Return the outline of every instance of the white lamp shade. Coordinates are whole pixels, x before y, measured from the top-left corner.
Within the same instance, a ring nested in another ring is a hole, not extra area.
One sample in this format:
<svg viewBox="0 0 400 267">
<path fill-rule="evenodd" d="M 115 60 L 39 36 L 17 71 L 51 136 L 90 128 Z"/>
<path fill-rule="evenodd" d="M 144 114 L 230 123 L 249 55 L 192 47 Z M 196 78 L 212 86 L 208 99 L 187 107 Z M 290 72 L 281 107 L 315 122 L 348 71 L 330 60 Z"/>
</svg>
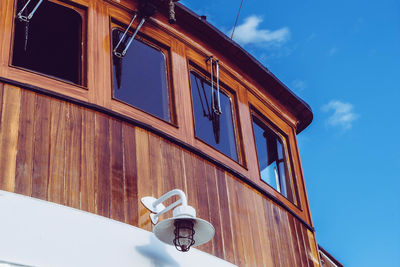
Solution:
<svg viewBox="0 0 400 267">
<path fill-rule="evenodd" d="M 173 241 L 175 237 L 174 231 L 175 227 L 174 222 L 178 219 L 187 219 L 192 220 L 194 224 L 193 228 L 195 232 L 193 238 L 195 242 L 192 247 L 198 246 L 207 242 L 212 239 L 215 233 L 214 227 L 208 222 L 204 220 L 199 218 L 195 218 L 188 216 L 181 216 L 177 218 L 172 218 L 166 219 L 156 224 L 153 230 L 154 233 L 159 240 L 170 245 L 174 245 Z"/>
</svg>

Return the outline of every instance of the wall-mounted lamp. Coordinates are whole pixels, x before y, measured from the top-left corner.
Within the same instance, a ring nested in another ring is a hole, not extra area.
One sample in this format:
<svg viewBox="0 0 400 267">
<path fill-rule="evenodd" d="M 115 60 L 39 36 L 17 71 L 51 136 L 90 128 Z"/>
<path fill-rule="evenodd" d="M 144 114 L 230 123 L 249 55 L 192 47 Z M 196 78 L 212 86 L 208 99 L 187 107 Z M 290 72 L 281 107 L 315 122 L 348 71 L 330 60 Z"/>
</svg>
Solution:
<svg viewBox="0 0 400 267">
<path fill-rule="evenodd" d="M 153 224 L 155 224 L 153 231 L 157 238 L 163 242 L 176 247 L 180 251 L 184 252 L 189 251 L 191 246 L 197 246 L 206 243 L 214 236 L 215 230 L 213 226 L 208 222 L 199 218 L 196 218 L 196 212 L 194 208 L 187 205 L 187 200 L 184 192 L 178 189 L 174 189 L 157 199 L 153 197 L 144 197 L 140 200 L 144 206 L 151 211 L 150 217 Z M 157 223 L 160 215 L 164 214 L 174 208 L 172 217 Z M 166 207 L 161 203 L 173 196 L 179 196 L 178 200 Z"/>
</svg>

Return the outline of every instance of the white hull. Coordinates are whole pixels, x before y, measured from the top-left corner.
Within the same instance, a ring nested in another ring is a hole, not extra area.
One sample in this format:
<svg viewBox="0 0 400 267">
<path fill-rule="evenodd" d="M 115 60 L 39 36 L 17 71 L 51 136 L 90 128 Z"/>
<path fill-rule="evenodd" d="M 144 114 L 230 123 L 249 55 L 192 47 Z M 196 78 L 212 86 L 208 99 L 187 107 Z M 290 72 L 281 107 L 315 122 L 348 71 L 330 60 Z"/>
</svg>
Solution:
<svg viewBox="0 0 400 267">
<path fill-rule="evenodd" d="M 193 248 L 187 253 L 178 252 L 174 247 L 163 244 L 150 232 L 119 222 L 89 213 L 53 203 L 11 193 L 0 190 L 0 262 L 0 266 L 16 266 L 21 265 L 41 267 L 117 267 L 152 266 L 163 267 L 171 266 L 175 267 L 182 266 L 208 266 L 212 267 L 235 266 L 228 262 Z M 1 262 L 9 262 L 17 265 L 8 265 Z"/>
</svg>

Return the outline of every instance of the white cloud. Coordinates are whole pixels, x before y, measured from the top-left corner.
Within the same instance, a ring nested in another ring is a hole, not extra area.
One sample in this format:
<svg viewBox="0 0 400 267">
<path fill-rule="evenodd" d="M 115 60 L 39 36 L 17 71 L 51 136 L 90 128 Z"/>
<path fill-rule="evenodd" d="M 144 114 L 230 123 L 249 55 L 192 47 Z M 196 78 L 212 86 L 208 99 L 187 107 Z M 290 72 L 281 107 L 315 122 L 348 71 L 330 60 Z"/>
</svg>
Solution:
<svg viewBox="0 0 400 267">
<path fill-rule="evenodd" d="M 351 129 L 353 121 L 354 122 L 357 118 L 358 120 L 359 115 L 354 112 L 354 107 L 352 104 L 343 102 L 336 100 L 332 100 L 327 104 L 322 107 L 322 111 L 326 112 L 333 111 L 333 113 L 327 120 L 327 124 L 331 126 L 336 126 L 340 127 L 344 130 L 346 130 Z"/>
<path fill-rule="evenodd" d="M 284 27 L 273 31 L 266 29 L 260 29 L 259 26 L 263 19 L 260 17 L 253 15 L 246 18 L 243 24 L 237 26 L 234 33 L 233 39 L 242 45 L 253 44 L 268 46 L 272 45 L 279 46 L 289 40 L 290 36 L 290 31 L 288 27 Z"/>
</svg>

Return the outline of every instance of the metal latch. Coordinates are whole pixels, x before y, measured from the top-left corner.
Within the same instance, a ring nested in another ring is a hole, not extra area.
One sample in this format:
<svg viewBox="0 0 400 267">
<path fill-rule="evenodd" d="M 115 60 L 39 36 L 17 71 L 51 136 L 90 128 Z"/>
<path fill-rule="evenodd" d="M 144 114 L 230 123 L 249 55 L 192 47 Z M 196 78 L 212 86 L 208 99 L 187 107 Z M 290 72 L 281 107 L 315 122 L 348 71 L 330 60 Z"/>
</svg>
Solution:
<svg viewBox="0 0 400 267">
<path fill-rule="evenodd" d="M 118 57 L 121 58 L 123 58 L 127 52 L 128 49 L 138 32 L 144 23 L 146 19 L 143 17 L 136 29 L 134 33 L 122 52 L 118 52 L 118 49 L 123 40 L 127 37 L 127 34 L 132 25 L 135 20 L 137 16 L 137 14 L 135 14 L 132 19 L 116 46 L 113 50 L 113 54 Z"/>
<path fill-rule="evenodd" d="M 31 12 L 26 16 L 22 15 L 22 14 L 30 3 L 31 1 L 32 0 L 28 0 L 26 4 L 23 7 L 17 14 L 17 16 L 20 21 L 29 22 L 29 21 L 32 17 L 40 5 L 43 1 L 44 0 L 39 0 Z"/>
<path fill-rule="evenodd" d="M 210 56 L 206 61 L 206 62 L 210 61 L 210 67 L 211 89 L 211 103 L 213 112 L 218 115 L 222 114 L 220 100 L 220 96 L 219 77 L 219 60 L 213 60 L 213 56 Z M 215 94 L 214 83 L 213 81 L 214 77 L 213 72 L 214 66 L 215 64 L 216 74 L 216 90 L 217 102 L 216 104 L 215 98 Z"/>
</svg>

